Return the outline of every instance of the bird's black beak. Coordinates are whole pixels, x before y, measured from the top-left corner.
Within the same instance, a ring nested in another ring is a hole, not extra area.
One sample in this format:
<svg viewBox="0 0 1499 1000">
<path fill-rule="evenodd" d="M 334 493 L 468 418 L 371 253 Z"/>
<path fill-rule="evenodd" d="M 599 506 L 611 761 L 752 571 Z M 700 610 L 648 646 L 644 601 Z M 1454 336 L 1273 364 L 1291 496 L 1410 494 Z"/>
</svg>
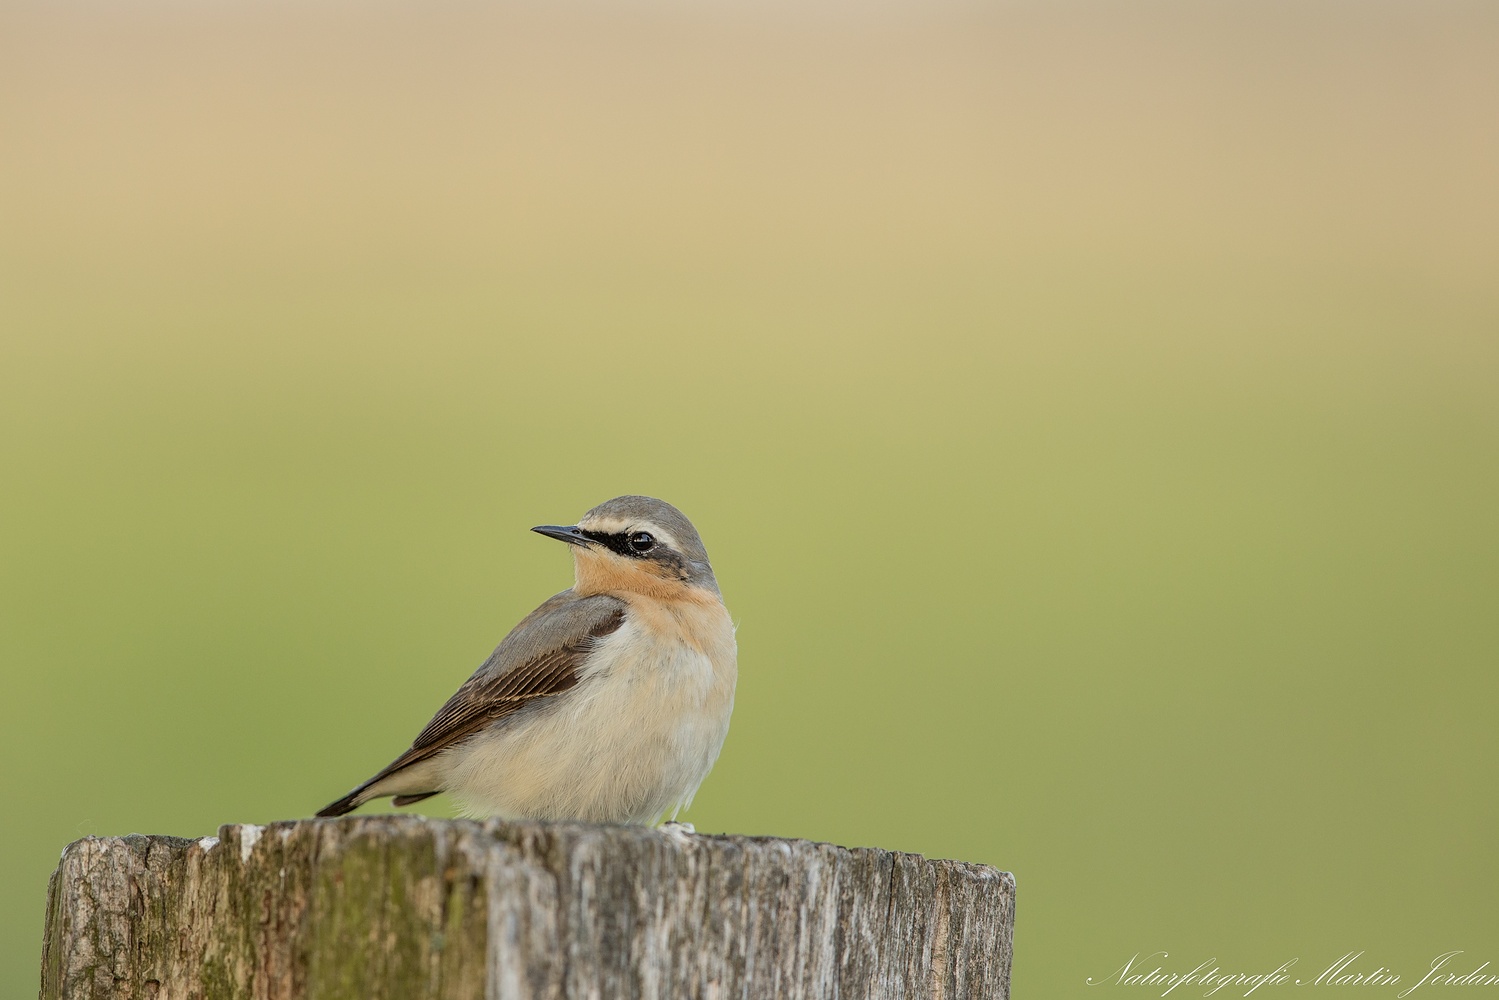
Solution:
<svg viewBox="0 0 1499 1000">
<path fill-rule="evenodd" d="M 580 546 L 587 546 L 591 541 L 578 526 L 543 525 L 534 527 L 531 530 L 542 535 Z"/>
</svg>

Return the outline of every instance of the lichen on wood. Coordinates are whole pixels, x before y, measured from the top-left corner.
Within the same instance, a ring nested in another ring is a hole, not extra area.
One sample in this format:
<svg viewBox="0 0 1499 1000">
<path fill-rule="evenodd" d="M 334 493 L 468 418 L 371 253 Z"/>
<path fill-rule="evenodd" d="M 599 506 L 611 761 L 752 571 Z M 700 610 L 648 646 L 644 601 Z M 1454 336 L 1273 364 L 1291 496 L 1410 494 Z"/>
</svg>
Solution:
<svg viewBox="0 0 1499 1000">
<path fill-rule="evenodd" d="M 361 1000 L 599 998 L 1007 998 L 1015 895 L 1013 876 L 985 866 L 794 840 L 684 834 L 634 827 L 429 820 L 412 816 L 378 816 L 223 827 L 217 838 L 144 837 L 86 838 L 69 846 L 50 882 L 42 967 L 42 999 Z"/>
</svg>

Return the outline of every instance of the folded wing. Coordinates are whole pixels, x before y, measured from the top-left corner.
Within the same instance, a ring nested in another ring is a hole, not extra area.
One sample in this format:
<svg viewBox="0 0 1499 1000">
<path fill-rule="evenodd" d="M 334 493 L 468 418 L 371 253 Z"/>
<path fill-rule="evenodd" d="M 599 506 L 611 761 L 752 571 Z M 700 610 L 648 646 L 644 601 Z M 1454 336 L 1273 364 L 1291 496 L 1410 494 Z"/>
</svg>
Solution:
<svg viewBox="0 0 1499 1000">
<path fill-rule="evenodd" d="M 390 779 L 424 769 L 414 767 L 455 746 L 481 730 L 513 714 L 525 704 L 566 691 L 578 683 L 580 667 L 599 640 L 617 630 L 623 623 L 626 605 L 618 599 L 604 595 L 579 597 L 569 590 L 552 597 L 520 622 L 482 665 L 441 708 L 403 754 L 348 795 L 319 811 L 318 816 L 340 816 L 371 799 L 395 793 L 395 805 L 409 804 L 437 794 L 442 788 L 405 787 Z"/>
</svg>

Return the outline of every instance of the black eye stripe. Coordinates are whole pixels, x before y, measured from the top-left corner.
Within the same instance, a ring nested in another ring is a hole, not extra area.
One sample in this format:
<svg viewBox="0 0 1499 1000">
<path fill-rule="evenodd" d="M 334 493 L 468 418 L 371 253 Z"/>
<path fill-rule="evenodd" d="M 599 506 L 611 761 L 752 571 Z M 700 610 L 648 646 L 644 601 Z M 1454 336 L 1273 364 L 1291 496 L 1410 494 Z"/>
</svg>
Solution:
<svg viewBox="0 0 1499 1000">
<path fill-rule="evenodd" d="M 660 549 L 659 544 L 653 544 L 645 551 L 638 551 L 631 546 L 630 539 L 642 535 L 647 535 L 655 542 L 654 537 L 645 532 L 611 533 L 584 530 L 580 530 L 581 534 L 591 540 L 598 542 L 618 554 L 638 558 L 644 557 Z"/>
</svg>

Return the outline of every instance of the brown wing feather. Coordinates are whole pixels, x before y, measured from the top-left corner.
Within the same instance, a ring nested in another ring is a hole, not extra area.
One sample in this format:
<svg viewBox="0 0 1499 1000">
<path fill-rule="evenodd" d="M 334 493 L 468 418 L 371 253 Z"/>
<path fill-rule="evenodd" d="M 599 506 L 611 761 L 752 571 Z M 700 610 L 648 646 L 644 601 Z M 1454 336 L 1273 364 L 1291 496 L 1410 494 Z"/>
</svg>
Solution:
<svg viewBox="0 0 1499 1000">
<path fill-rule="evenodd" d="M 597 640 L 617 630 L 624 621 L 624 603 L 602 595 L 581 599 L 568 590 L 548 600 L 519 623 L 486 661 L 441 708 L 404 753 L 353 792 L 323 810 L 319 815 L 340 815 L 361 803 L 363 790 L 391 774 L 445 750 L 496 721 L 509 716 L 526 703 L 570 689 L 578 683 L 578 670 Z M 401 797 L 411 802 L 424 798 L 425 794 Z"/>
<path fill-rule="evenodd" d="M 577 670 L 596 640 L 617 630 L 623 622 L 623 609 L 614 609 L 584 634 L 561 646 L 546 651 L 508 670 L 496 673 L 488 669 L 488 664 L 463 684 L 414 740 L 411 748 L 382 772 L 387 774 L 433 755 L 492 723 L 509 715 L 531 700 L 559 693 L 575 686 L 578 681 Z"/>
</svg>

